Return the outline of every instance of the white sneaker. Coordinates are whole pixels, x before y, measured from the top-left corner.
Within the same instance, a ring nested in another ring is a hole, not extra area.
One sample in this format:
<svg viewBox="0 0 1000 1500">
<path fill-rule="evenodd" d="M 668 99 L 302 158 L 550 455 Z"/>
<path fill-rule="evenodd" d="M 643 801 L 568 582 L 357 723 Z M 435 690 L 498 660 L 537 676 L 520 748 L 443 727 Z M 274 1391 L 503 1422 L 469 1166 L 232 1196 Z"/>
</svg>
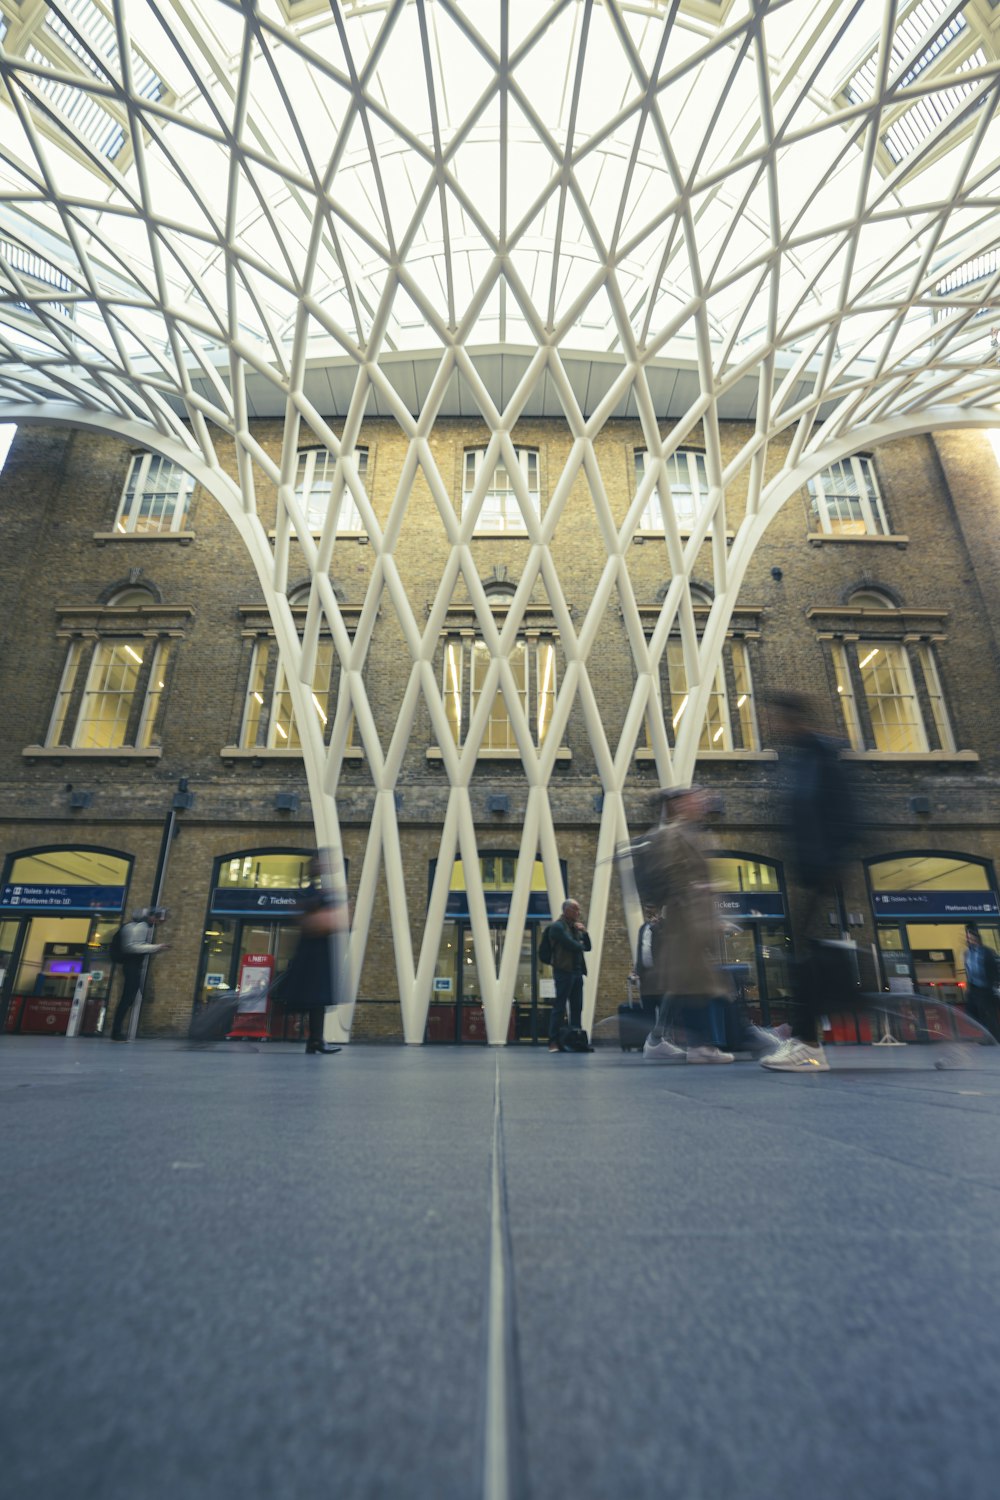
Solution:
<svg viewBox="0 0 1000 1500">
<path fill-rule="evenodd" d="M 643 1047 L 643 1058 L 657 1062 L 674 1063 L 682 1063 L 686 1061 L 688 1056 L 682 1048 L 678 1047 L 664 1039 L 655 1043 L 650 1035 L 646 1040 Z"/>
<path fill-rule="evenodd" d="M 734 1062 L 734 1054 L 723 1051 L 714 1046 L 690 1047 L 687 1052 L 687 1060 L 689 1064 L 728 1064 Z"/>
<path fill-rule="evenodd" d="M 822 1045 L 812 1046 L 796 1039 L 792 1038 L 782 1044 L 778 1050 L 761 1060 L 761 1066 L 772 1070 L 796 1072 L 808 1072 L 829 1071 L 829 1065 Z"/>
</svg>

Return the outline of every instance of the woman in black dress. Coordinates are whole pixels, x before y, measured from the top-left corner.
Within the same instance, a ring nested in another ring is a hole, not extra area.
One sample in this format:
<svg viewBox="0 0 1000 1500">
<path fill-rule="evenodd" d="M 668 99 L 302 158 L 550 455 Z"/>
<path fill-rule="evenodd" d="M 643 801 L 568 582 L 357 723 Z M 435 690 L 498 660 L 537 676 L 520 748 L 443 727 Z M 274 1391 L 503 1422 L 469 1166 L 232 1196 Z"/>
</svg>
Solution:
<svg viewBox="0 0 1000 1500">
<path fill-rule="evenodd" d="M 305 1013 L 308 1017 L 308 1038 L 305 1051 L 309 1055 L 329 1055 L 340 1051 L 341 1047 L 327 1044 L 323 1038 L 325 1010 L 337 1003 L 339 978 L 341 934 L 348 928 L 348 914 L 345 896 L 333 889 L 320 856 L 309 861 L 310 885 L 303 893 L 299 942 L 288 968 L 276 983 L 273 997 L 287 1013 Z"/>
</svg>

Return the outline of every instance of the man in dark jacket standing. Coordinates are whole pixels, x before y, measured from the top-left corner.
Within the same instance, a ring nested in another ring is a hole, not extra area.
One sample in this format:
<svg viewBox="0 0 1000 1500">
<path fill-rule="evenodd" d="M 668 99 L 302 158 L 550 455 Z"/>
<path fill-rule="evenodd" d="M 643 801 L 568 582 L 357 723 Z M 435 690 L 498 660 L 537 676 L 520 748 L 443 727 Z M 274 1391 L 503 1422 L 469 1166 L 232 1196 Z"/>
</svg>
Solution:
<svg viewBox="0 0 1000 1500">
<path fill-rule="evenodd" d="M 158 926 L 166 920 L 167 912 L 162 908 L 145 908 L 134 913 L 131 921 L 123 925 L 120 931 L 120 946 L 122 954 L 123 986 L 121 996 L 112 1021 L 111 1040 L 128 1041 L 125 1029 L 131 1009 L 139 994 L 147 962 L 154 955 L 162 951 L 166 945 L 154 941 Z"/>
<path fill-rule="evenodd" d="M 548 931 L 552 949 L 552 965 L 556 994 L 550 1017 L 549 1036 L 549 1052 L 564 1051 L 560 1038 L 560 1031 L 564 1025 L 568 1006 L 571 1027 L 578 1029 L 581 1025 L 583 996 L 583 979 L 587 972 L 584 954 L 591 950 L 591 941 L 582 917 L 580 905 L 574 899 L 568 899 L 563 903 L 561 917 L 551 924 Z"/>
</svg>

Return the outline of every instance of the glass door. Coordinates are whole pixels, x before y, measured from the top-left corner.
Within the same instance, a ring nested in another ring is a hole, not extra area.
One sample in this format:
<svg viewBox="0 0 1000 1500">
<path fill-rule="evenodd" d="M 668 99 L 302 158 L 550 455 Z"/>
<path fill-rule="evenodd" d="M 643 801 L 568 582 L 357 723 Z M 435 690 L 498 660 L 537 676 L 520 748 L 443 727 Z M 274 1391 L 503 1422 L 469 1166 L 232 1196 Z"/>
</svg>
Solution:
<svg viewBox="0 0 1000 1500">
<path fill-rule="evenodd" d="M 486 1043 L 486 1027 L 482 1001 L 482 989 L 476 960 L 471 926 L 465 921 L 444 923 L 435 971 L 426 1032 L 427 1042 L 453 1043 L 459 1042 Z M 551 969 L 537 963 L 536 954 L 538 922 L 524 926 L 514 983 L 508 1041 L 534 1042 L 547 1036 L 548 1009 L 544 1002 L 539 1007 L 538 976 L 551 976 Z M 496 973 L 499 968 L 507 928 L 493 924 L 490 928 L 490 956 Z"/>
</svg>

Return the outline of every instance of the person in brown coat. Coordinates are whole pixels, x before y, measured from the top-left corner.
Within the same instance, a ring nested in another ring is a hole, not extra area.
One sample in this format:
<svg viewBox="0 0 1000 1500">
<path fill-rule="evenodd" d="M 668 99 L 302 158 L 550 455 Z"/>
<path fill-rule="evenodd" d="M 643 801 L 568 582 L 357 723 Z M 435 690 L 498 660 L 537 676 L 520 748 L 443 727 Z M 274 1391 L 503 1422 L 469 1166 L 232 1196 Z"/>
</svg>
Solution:
<svg viewBox="0 0 1000 1500">
<path fill-rule="evenodd" d="M 658 985 L 663 996 L 652 1031 L 644 1046 L 644 1058 L 655 1061 L 699 1063 L 732 1063 L 734 1055 L 713 1045 L 709 1021 L 709 1006 L 726 988 L 718 967 L 720 934 L 707 857 L 698 827 L 705 810 L 704 794 L 699 787 L 665 789 L 660 795 L 661 821 L 634 848 L 634 863 L 642 900 L 659 905 L 664 941 L 657 947 Z M 669 1022 L 682 1026 L 687 1042 L 687 1051 L 666 1040 L 665 1032 Z"/>
</svg>

